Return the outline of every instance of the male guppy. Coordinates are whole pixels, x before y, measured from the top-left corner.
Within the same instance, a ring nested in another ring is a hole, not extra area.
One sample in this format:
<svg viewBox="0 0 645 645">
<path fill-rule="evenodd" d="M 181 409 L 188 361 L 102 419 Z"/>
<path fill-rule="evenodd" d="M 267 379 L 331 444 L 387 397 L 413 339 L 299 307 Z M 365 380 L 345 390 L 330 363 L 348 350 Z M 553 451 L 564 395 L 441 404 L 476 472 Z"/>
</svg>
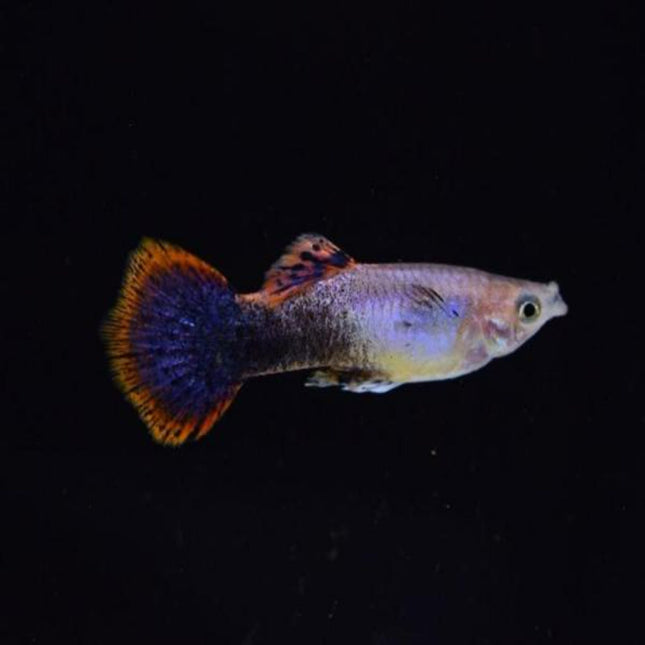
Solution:
<svg viewBox="0 0 645 645">
<path fill-rule="evenodd" d="M 545 322 L 568 311 L 555 282 L 545 284 L 499 276 L 474 269 L 434 264 L 360 264 L 321 235 L 301 235 L 268 271 L 261 291 L 238 295 L 217 270 L 180 248 L 146 238 L 131 256 L 118 302 L 102 328 L 116 380 L 158 441 L 175 445 L 204 436 L 229 406 L 243 382 L 252 377 L 295 370 L 312 370 L 307 386 L 337 385 L 351 392 L 385 392 L 404 383 L 453 378 L 476 370 L 495 358 L 512 352 L 540 329 Z"/>
</svg>

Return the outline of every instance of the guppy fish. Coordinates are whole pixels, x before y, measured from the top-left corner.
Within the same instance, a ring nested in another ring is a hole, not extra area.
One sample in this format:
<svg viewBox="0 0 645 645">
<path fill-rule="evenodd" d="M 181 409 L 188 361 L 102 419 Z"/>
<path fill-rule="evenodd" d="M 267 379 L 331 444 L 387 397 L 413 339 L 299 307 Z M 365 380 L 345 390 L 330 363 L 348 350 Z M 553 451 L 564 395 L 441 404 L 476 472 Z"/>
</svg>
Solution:
<svg viewBox="0 0 645 645">
<path fill-rule="evenodd" d="M 360 264 L 321 235 L 308 234 L 300 236 L 268 271 L 261 291 L 238 295 L 218 271 L 181 248 L 146 238 L 130 258 L 119 300 L 104 325 L 103 332 L 115 379 L 159 443 L 175 445 L 205 436 L 229 406 L 245 379 L 295 370 L 312 370 L 307 386 L 339 386 L 348 391 L 382 393 L 405 383 L 453 378 L 479 369 L 492 359 L 513 352 L 552 318 L 568 312 L 555 281 L 547 284 L 504 277 L 474 269 L 437 264 Z"/>
</svg>

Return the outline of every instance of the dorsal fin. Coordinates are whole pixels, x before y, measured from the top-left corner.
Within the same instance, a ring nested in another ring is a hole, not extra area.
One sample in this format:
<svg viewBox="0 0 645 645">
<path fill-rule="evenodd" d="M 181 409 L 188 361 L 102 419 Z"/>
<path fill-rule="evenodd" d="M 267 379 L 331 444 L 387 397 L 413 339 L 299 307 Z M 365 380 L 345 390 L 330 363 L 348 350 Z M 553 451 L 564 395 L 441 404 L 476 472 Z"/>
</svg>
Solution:
<svg viewBox="0 0 645 645">
<path fill-rule="evenodd" d="M 356 263 L 352 258 L 323 236 L 316 234 L 303 234 L 290 244 L 280 258 L 272 266 L 266 274 L 263 289 L 265 295 L 272 299 L 281 300 L 317 281 L 327 279 L 343 271 L 353 268 Z"/>
</svg>

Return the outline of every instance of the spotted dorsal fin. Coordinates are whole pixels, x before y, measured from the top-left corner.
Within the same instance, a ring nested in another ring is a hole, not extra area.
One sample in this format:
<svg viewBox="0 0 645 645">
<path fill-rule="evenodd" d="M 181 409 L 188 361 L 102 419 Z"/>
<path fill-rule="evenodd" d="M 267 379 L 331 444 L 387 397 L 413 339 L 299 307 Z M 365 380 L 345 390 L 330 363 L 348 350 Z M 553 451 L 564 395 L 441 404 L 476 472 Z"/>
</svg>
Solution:
<svg viewBox="0 0 645 645">
<path fill-rule="evenodd" d="M 288 246 L 283 255 L 272 266 L 266 274 L 262 290 L 266 297 L 279 301 L 307 287 L 312 283 L 329 278 L 343 271 L 353 268 L 356 263 L 352 258 L 323 236 L 315 234 L 305 234 L 298 237 L 292 244 Z"/>
</svg>

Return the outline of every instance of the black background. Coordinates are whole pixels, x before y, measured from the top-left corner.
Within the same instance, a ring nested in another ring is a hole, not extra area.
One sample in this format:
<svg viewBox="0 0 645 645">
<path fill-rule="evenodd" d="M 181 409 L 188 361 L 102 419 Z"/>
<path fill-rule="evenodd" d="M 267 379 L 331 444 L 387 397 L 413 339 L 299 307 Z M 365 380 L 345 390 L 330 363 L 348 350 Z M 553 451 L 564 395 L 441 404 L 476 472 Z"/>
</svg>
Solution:
<svg viewBox="0 0 645 645">
<path fill-rule="evenodd" d="M 638 289 L 641 241 L 633 200 L 635 141 L 628 108 L 636 93 L 628 69 L 638 58 L 631 16 L 612 12 L 570 15 L 483 9 L 302 7 L 292 14 L 264 5 L 223 11 L 214 3 L 150 9 L 89 2 L 81 7 L 21 3 L 8 10 L 10 33 L 2 56 L 7 64 L 2 288 L 5 420 L 2 432 L 3 527 L 1 628 L 2 643 L 349 643 L 354 644 L 643 642 L 637 623 L 643 595 L 640 522 L 643 413 L 638 412 L 642 289 Z M 550 323 L 519 352 L 461 380 L 403 387 L 381 397 L 302 388 L 302 373 L 248 382 L 208 439 L 176 450 L 157 447 L 110 381 L 97 328 L 115 298 L 127 254 L 144 234 L 178 243 L 218 267 L 241 292 L 258 288 L 263 273 L 293 237 L 308 230 L 323 233 L 360 261 L 440 261 L 545 281 L 557 278 L 571 313 Z"/>
</svg>

